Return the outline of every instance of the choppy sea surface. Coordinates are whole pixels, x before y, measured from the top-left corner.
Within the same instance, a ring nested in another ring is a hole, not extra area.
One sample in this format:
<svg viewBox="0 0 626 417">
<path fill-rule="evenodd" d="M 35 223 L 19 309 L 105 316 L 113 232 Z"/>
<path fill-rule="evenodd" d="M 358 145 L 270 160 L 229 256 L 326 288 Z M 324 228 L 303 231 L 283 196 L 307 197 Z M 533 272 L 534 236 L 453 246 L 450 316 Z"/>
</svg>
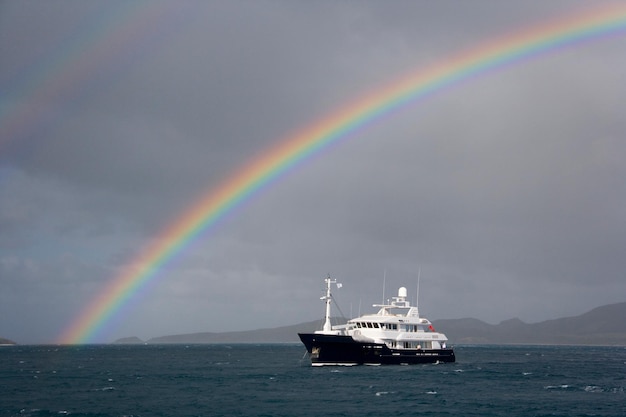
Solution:
<svg viewBox="0 0 626 417">
<path fill-rule="evenodd" d="M 457 363 L 401 366 L 311 367 L 302 345 L 165 345 L 6 346 L 0 348 L 0 416 L 389 416 L 626 416 L 626 347 L 510 346 L 455 346 Z"/>
</svg>

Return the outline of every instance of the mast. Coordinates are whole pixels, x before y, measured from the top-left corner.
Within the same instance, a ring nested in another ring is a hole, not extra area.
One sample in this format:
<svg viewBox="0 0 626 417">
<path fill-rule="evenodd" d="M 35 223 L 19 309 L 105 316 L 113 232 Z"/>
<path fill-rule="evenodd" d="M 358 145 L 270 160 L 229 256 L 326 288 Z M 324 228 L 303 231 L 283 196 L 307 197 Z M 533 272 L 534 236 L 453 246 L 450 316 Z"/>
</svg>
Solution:
<svg viewBox="0 0 626 417">
<path fill-rule="evenodd" d="M 325 322 L 323 328 L 323 332 L 329 332 L 333 329 L 330 321 L 330 316 L 331 310 L 330 306 L 332 298 L 331 291 L 331 284 L 337 284 L 339 289 L 342 285 L 337 283 L 337 280 L 331 279 L 329 275 L 325 280 L 326 286 L 326 292 L 324 296 L 320 297 L 320 299 L 325 301 L 326 305 L 325 314 Z"/>
</svg>

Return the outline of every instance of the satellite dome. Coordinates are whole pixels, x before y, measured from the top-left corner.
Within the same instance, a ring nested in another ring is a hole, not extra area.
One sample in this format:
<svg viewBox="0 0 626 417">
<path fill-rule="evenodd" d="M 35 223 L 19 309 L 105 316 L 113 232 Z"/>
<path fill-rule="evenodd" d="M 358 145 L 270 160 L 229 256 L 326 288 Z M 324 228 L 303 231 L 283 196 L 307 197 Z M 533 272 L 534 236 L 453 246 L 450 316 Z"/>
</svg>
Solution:
<svg viewBox="0 0 626 417">
<path fill-rule="evenodd" d="M 400 287 L 398 291 L 398 297 L 407 297 L 407 289 L 404 287 Z"/>
</svg>

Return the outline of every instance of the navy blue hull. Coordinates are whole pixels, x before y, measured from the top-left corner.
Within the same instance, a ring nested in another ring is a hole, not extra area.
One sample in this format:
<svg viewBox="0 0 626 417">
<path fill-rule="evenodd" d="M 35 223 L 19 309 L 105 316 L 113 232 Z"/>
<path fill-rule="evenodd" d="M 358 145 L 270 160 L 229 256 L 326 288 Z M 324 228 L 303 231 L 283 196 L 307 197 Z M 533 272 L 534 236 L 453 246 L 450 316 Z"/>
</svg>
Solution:
<svg viewBox="0 0 626 417">
<path fill-rule="evenodd" d="M 369 342 L 357 342 L 350 336 L 330 335 L 311 333 L 298 333 L 308 352 L 313 365 L 331 365 L 394 364 L 415 364 L 445 362 L 455 362 L 455 356 L 452 348 L 438 349 L 390 349 L 384 344 Z"/>
</svg>

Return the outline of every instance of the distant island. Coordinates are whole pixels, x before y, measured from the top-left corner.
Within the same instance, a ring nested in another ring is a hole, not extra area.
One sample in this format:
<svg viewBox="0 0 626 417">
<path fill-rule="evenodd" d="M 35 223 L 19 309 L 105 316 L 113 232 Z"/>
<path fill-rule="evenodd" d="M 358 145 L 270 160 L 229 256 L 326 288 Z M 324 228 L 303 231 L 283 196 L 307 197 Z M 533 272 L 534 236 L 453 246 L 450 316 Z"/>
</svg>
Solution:
<svg viewBox="0 0 626 417">
<path fill-rule="evenodd" d="M 510 319 L 494 325 L 475 319 L 470 318 L 437 320 L 433 321 L 434 327 L 446 334 L 452 344 L 526 344 L 626 346 L 626 302 L 601 306 L 579 316 L 549 320 L 537 323 L 526 323 L 518 319 Z M 135 337 L 119 339 L 113 343 L 121 344 L 135 344 L 139 343 L 156 344 L 262 343 L 299 343 L 297 332 L 311 332 L 320 328 L 321 320 L 288 326 L 245 331 L 216 333 L 208 332 L 164 336 L 152 338 L 145 342 Z M 343 320 L 337 319 L 339 323 Z"/>
<path fill-rule="evenodd" d="M 467 318 L 463 319 L 440 320 L 435 323 L 450 339 L 453 343 L 470 344 L 537 344 L 560 345 L 591 345 L 626 346 L 626 302 L 601 306 L 579 316 L 550 320 L 529 324 L 517 319 L 506 320 L 496 325 L 490 325 L 479 320 Z"/>
<path fill-rule="evenodd" d="M 118 344 L 127 344 L 125 345 L 132 344 L 145 344 L 146 342 L 137 337 L 126 337 L 117 340 L 113 343 Z"/>
<path fill-rule="evenodd" d="M 0 338 L 0 345 L 14 345 L 17 344 L 13 341 L 8 339 L 2 338 Z"/>
</svg>

